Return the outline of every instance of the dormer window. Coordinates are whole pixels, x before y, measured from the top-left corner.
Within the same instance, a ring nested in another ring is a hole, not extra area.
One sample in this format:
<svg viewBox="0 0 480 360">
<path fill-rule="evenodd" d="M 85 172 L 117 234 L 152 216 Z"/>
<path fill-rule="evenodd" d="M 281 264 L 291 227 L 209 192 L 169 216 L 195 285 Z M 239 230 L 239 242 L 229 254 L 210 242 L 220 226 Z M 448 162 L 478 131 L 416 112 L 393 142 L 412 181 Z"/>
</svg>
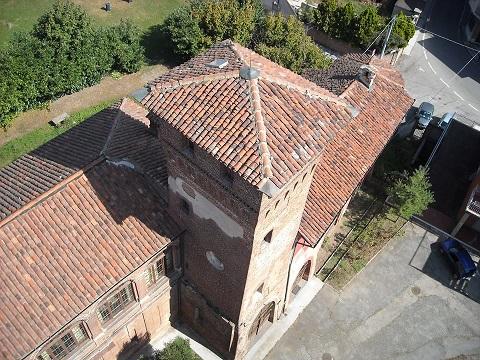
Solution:
<svg viewBox="0 0 480 360">
<path fill-rule="evenodd" d="M 88 336 L 85 327 L 82 323 L 78 323 L 62 333 L 57 337 L 38 355 L 37 360 L 54 360 L 61 359 L 65 357 L 70 353 L 74 351 L 78 346 L 87 340 Z"/>
<path fill-rule="evenodd" d="M 151 287 L 156 284 L 164 277 L 173 269 L 172 253 L 171 250 L 168 250 L 163 254 L 156 260 L 150 264 L 144 272 L 145 282 L 146 280 L 147 287 Z"/>
<path fill-rule="evenodd" d="M 133 286 L 131 282 L 123 286 L 104 301 L 97 310 L 97 314 L 100 321 L 104 323 L 112 319 L 124 309 L 131 303 L 135 300 L 133 290 Z"/>
</svg>

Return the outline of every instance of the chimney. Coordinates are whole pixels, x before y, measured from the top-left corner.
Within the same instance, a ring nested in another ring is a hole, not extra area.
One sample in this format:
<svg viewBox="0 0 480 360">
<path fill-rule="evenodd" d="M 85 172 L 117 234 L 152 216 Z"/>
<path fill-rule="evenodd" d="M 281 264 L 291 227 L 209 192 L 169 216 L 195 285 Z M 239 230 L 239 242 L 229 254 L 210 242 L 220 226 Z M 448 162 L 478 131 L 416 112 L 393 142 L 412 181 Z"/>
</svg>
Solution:
<svg viewBox="0 0 480 360">
<path fill-rule="evenodd" d="M 367 65 L 362 65 L 359 70 L 358 76 L 358 80 L 364 85 L 366 86 L 369 91 L 371 91 L 373 87 L 374 80 L 376 75 L 374 70 L 371 66 Z"/>
</svg>

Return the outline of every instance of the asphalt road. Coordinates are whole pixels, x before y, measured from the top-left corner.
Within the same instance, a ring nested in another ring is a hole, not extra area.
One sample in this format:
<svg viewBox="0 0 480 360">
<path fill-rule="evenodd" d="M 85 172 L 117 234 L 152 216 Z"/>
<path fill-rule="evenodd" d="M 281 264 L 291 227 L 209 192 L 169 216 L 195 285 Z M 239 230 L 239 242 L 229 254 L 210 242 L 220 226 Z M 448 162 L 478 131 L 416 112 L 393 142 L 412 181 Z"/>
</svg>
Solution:
<svg viewBox="0 0 480 360">
<path fill-rule="evenodd" d="M 480 329 L 479 278 L 474 278 L 466 288 L 470 297 L 465 296 L 457 290 L 452 289 L 451 274 L 447 263 L 433 244 L 437 241 L 437 236 L 415 225 L 409 224 L 405 229 L 405 235 L 392 240 L 340 294 L 327 285 L 323 287 L 281 339 L 276 344 L 265 360 L 419 360 L 454 359 L 472 360 L 480 358 Z"/>
<path fill-rule="evenodd" d="M 475 53 L 461 46 L 426 32 L 420 30 L 417 37 L 417 41 L 409 56 L 404 56 L 398 66 L 404 77 L 407 90 L 416 100 L 415 105 L 417 106 L 423 101 L 429 101 L 435 105 L 435 115 L 441 117 L 445 112 L 454 111 L 459 113 L 480 124 L 480 55 L 469 63 L 457 76 L 456 73 L 465 66 Z M 462 36 L 463 29 L 460 23 L 466 12 L 467 0 L 430 0 L 427 4 L 418 23 L 420 27 L 445 37 L 463 43 Z"/>
</svg>

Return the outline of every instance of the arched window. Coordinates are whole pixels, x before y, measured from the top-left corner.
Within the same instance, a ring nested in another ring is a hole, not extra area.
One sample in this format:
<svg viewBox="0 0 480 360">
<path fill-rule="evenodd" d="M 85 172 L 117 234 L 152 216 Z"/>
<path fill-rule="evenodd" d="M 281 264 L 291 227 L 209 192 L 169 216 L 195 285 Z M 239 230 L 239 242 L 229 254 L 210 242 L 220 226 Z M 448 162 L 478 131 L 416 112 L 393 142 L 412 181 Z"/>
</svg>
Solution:
<svg viewBox="0 0 480 360">
<path fill-rule="evenodd" d="M 66 330 L 59 335 L 43 349 L 36 359 L 41 360 L 55 360 L 63 358 L 76 349 L 83 343 L 88 340 L 87 332 L 84 323 L 77 323 Z"/>
<path fill-rule="evenodd" d="M 273 323 L 274 315 L 275 304 L 276 303 L 272 302 L 268 304 L 261 310 L 252 324 L 250 329 L 249 331 L 248 338 L 250 339 L 256 336 L 261 330 L 268 322 Z"/>
</svg>

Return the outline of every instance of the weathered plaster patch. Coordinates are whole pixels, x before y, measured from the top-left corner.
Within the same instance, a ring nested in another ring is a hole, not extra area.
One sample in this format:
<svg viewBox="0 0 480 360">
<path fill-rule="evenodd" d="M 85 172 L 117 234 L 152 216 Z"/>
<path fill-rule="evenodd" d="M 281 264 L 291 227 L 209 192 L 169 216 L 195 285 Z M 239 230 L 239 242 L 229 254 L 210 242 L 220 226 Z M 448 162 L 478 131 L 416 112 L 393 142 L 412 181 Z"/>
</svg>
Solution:
<svg viewBox="0 0 480 360">
<path fill-rule="evenodd" d="M 190 203 L 193 213 L 200 218 L 213 220 L 220 229 L 227 235 L 233 238 L 236 237 L 243 238 L 244 232 L 243 227 L 222 211 L 206 198 L 189 186 L 188 193 L 183 188 L 187 186 L 181 178 L 176 178 L 169 176 L 168 181 L 170 190 L 178 194 Z"/>
<path fill-rule="evenodd" d="M 223 271 L 224 269 L 224 265 L 217 257 L 214 253 L 213 251 L 206 251 L 206 255 L 207 259 L 214 268 L 219 271 Z"/>
</svg>

